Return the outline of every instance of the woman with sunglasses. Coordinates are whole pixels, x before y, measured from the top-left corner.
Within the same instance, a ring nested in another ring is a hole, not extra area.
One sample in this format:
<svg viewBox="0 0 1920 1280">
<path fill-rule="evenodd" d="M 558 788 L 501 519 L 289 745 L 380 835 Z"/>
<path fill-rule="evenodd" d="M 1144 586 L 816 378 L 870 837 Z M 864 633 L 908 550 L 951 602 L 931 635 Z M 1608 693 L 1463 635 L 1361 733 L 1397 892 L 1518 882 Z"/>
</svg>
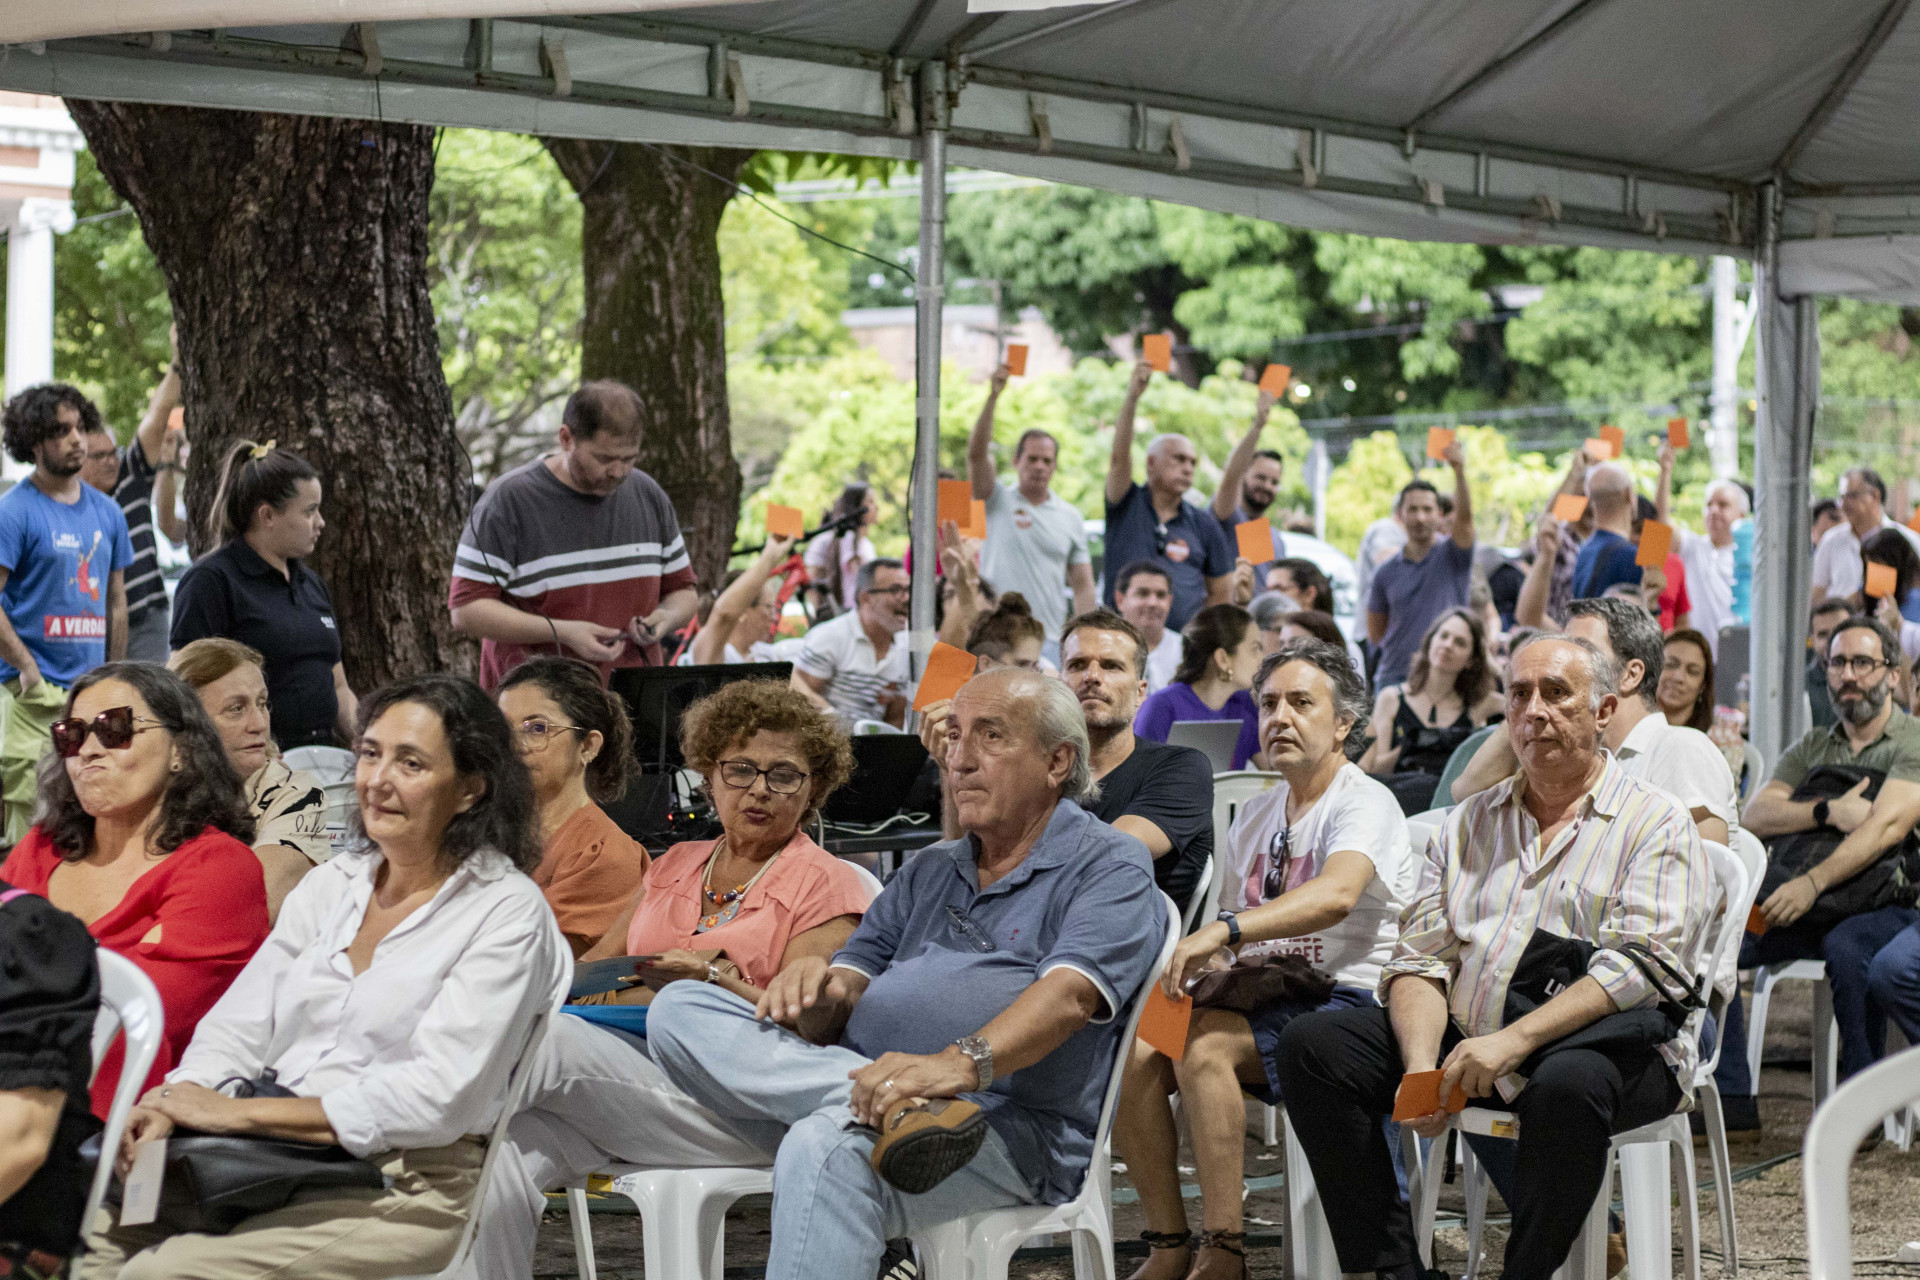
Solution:
<svg viewBox="0 0 1920 1280">
<path fill-rule="evenodd" d="M 39 768 L 40 819 L 0 866 L 0 880 L 42 896 L 84 922 L 97 943 L 130 959 L 152 979 L 162 998 L 165 1034 L 147 1083 L 155 1082 L 180 1059 L 200 1021 L 264 941 L 269 931 L 266 888 L 260 861 L 249 846 L 255 830 L 241 784 L 218 733 L 194 691 L 164 667 L 122 661 L 103 665 L 76 680 L 52 729 L 52 751 Z M 93 1110 L 104 1119 L 120 1074 L 124 1046 L 116 1040 L 92 1083 Z"/>
<path fill-rule="evenodd" d="M 702 775 L 722 827 L 720 839 L 676 843 L 655 861 L 639 891 L 584 962 L 630 955 L 639 981 L 593 1004 L 647 1004 L 658 988 L 675 981 L 710 982 L 755 1002 L 776 972 L 804 957 L 829 958 L 852 933 L 870 898 L 857 872 L 819 847 L 801 829 L 852 771 L 851 745 L 831 717 L 785 683 L 757 680 L 732 683 L 689 706 L 682 719 L 682 751 L 688 767 Z M 504 1280 L 527 1277 L 546 1190 L 564 1186 L 616 1162 L 654 1168 L 765 1165 L 766 1157 L 668 1081 L 648 1055 L 646 1039 L 574 1016 L 560 1016 L 535 1062 L 526 1107 L 512 1122 L 479 1213 L 472 1267 L 462 1275 Z"/>
<path fill-rule="evenodd" d="M 538 808 L 542 853 L 533 874 L 576 957 L 599 942 L 642 881 L 650 862 L 646 850 L 618 827 L 597 802 L 615 802 L 625 793 L 632 760 L 630 720 L 622 700 L 601 686 L 598 670 L 575 658 L 543 655 L 529 659 L 506 675 L 497 692 L 497 702 L 515 732 L 518 751 L 531 776 Z"/>
<path fill-rule="evenodd" d="M 1312 639 L 1289 641 L 1262 662 L 1255 681 L 1261 745 L 1280 782 L 1242 806 L 1226 838 L 1218 917 L 1181 940 L 1160 982 L 1175 999 L 1208 969 L 1268 956 L 1299 955 L 1336 984 L 1320 1009 L 1371 1005 L 1383 965 L 1393 952 L 1401 909 L 1414 894 L 1418 872 L 1404 819 L 1389 790 L 1352 764 L 1365 745 L 1367 694 L 1343 647 Z M 1113 1138 L 1139 1194 L 1151 1252 L 1132 1280 L 1230 1280 L 1246 1276 L 1242 1211 L 1245 1092 L 1273 1105 L 1282 1102 L 1274 1057 L 1282 1030 L 1309 1007 L 1304 1001 L 1280 999 L 1243 1014 L 1220 1008 L 1195 1008 L 1180 1063 L 1137 1041 L 1127 1067 Z M 1196 1241 L 1188 1229 L 1177 1164 L 1179 1140 L 1168 1095 L 1178 1090 L 1192 1141 L 1202 1202 L 1203 1229 Z"/>
</svg>

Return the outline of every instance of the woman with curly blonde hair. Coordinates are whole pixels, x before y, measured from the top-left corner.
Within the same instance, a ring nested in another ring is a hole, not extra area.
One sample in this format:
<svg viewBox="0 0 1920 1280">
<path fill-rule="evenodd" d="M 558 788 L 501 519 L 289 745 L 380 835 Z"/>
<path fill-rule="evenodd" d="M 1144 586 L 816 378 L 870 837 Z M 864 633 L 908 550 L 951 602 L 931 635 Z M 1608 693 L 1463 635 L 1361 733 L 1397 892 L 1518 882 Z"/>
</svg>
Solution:
<svg viewBox="0 0 1920 1280">
<path fill-rule="evenodd" d="M 604 998 L 607 1004 L 647 1004 L 656 990 L 674 981 L 709 982 L 753 1002 L 779 970 L 803 957 L 830 958 L 850 936 L 869 902 L 864 882 L 853 868 L 820 848 L 801 829 L 853 770 L 850 743 L 831 717 L 783 681 L 732 682 L 690 706 L 682 717 L 682 751 L 688 767 L 703 776 L 722 828 L 720 839 L 676 843 L 652 863 L 639 890 L 583 962 L 631 955 L 637 982 Z M 513 1119 L 478 1218 L 473 1264 L 488 1279 L 528 1276 L 545 1190 L 568 1185 L 615 1162 L 654 1168 L 765 1165 L 767 1158 L 667 1080 L 649 1056 L 645 1038 L 564 1014 L 556 1019 L 533 1067 L 527 1107 Z"/>
</svg>

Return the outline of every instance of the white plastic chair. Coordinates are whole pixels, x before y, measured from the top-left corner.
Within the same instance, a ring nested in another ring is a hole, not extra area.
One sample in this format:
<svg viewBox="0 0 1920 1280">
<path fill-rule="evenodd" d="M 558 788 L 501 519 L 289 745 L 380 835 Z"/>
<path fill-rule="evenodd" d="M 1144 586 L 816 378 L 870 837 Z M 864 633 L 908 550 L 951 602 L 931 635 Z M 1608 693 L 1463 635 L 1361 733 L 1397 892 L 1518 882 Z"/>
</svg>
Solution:
<svg viewBox="0 0 1920 1280">
<path fill-rule="evenodd" d="M 626 1165 L 612 1165 L 588 1181 L 608 1180 L 605 1190 L 632 1200 L 642 1221 L 644 1267 L 647 1274 L 695 1280 L 720 1280 L 724 1270 L 724 1226 L 726 1211 L 742 1196 L 771 1193 L 770 1168 L 720 1167 L 689 1169 L 642 1169 Z M 586 1182 L 567 1187 L 568 1210 L 581 1280 L 596 1280 L 597 1268 Z M 877 898 L 885 887 L 875 875 L 857 863 L 847 862 L 869 891 L 868 902 Z"/>
<path fill-rule="evenodd" d="M 1762 1062 L 1767 1014 L 1773 988 L 1787 981 L 1809 981 L 1815 983 L 1812 1019 L 1812 1088 L 1814 1105 L 1819 1106 L 1833 1091 L 1837 1077 L 1838 1032 L 1824 960 L 1803 959 L 1760 966 L 1755 973 L 1748 1030 L 1748 1062 L 1754 1089 L 1757 1094 Z"/>
<path fill-rule="evenodd" d="M 1859 1144 L 1885 1117 L 1920 1102 L 1920 1048 L 1912 1048 L 1882 1060 L 1848 1080 L 1814 1113 L 1803 1143 L 1803 1185 L 1809 1280 L 1851 1280 L 1852 1266 L 1848 1174 Z"/>
<path fill-rule="evenodd" d="M 1222 857 L 1218 844 L 1203 866 L 1200 877 L 1194 886 L 1188 905 L 1182 914 L 1181 927 L 1181 937 L 1192 932 L 1202 912 L 1211 910 L 1219 894 Z"/>
<path fill-rule="evenodd" d="M 82 1220 L 84 1230 L 90 1230 L 107 1190 L 131 1108 L 143 1090 L 164 1035 L 164 1013 L 161 998 L 154 984 L 134 962 L 105 948 L 96 949 L 100 977 L 101 1003 L 92 1037 L 92 1075 L 97 1075 L 101 1063 L 116 1036 L 124 1034 L 125 1050 L 121 1072 L 101 1137 L 101 1155 L 94 1174 Z"/>
<path fill-rule="evenodd" d="M 1253 770 L 1236 770 L 1216 773 L 1213 778 L 1214 797 L 1213 812 L 1214 847 L 1217 853 L 1225 848 L 1225 838 L 1241 806 L 1283 779 L 1280 774 Z"/>
<path fill-rule="evenodd" d="M 1429 842 L 1450 811 L 1451 806 L 1430 809 L 1407 818 L 1411 852 L 1416 860 L 1423 858 Z"/>
<path fill-rule="evenodd" d="M 1714 1076 L 1723 1048 L 1726 1004 L 1712 994 L 1712 977 L 1709 981 L 1709 1008 L 1716 1020 L 1716 1036 L 1712 1051 L 1699 1064 L 1695 1073 L 1695 1093 L 1708 1141 L 1725 1270 L 1730 1277 L 1738 1274 L 1737 1232 L 1732 1193 L 1732 1172 L 1722 1106 Z M 1765 868 L 1764 849 L 1750 832 L 1736 830 L 1733 848 L 1703 840 L 1719 871 L 1722 857 L 1735 861 L 1742 881 L 1735 895 L 1731 875 L 1722 871 L 1719 876 L 1729 895 L 1709 974 L 1717 974 L 1738 952 L 1746 922 L 1759 891 Z M 1731 999 L 1740 998 L 1736 987 Z"/>
<path fill-rule="evenodd" d="M 1040 1234 L 1071 1233 L 1075 1280 L 1115 1280 L 1109 1139 L 1123 1076 L 1147 990 L 1169 962 L 1180 936 L 1180 913 L 1165 895 L 1167 934 L 1150 978 L 1133 1000 L 1117 1048 L 1094 1136 L 1092 1161 L 1079 1194 L 1067 1204 L 1055 1206 L 1026 1206 L 994 1210 L 939 1225 L 915 1240 L 926 1280 L 1005 1280 L 1013 1253 L 1029 1237 Z"/>
<path fill-rule="evenodd" d="M 512 1116 L 522 1109 L 533 1062 L 543 1042 L 549 1022 L 555 1014 L 549 1010 L 543 1010 L 534 1017 L 506 1083 L 500 1114 L 489 1136 L 464 1228 L 453 1258 L 444 1270 L 432 1276 L 399 1277 L 395 1280 L 453 1280 L 462 1269 L 470 1252 L 481 1206 L 485 1203 L 488 1185 L 498 1151 L 507 1139 L 507 1128 Z"/>
</svg>

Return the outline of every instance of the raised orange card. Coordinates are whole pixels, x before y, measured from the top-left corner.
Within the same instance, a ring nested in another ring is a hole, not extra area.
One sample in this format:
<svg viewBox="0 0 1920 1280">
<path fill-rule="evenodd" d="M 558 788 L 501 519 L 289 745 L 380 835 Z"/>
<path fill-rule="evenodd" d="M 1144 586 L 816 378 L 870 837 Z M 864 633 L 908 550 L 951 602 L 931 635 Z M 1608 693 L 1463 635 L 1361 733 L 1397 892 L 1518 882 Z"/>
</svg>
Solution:
<svg viewBox="0 0 1920 1280">
<path fill-rule="evenodd" d="M 1155 371 L 1164 373 L 1171 371 L 1172 335 L 1167 333 L 1145 334 L 1141 341 L 1141 356 Z"/>
<path fill-rule="evenodd" d="M 1284 396 L 1289 388 L 1291 377 L 1291 370 L 1289 366 L 1270 362 L 1265 368 L 1259 381 L 1259 389 L 1277 398 Z"/>
<path fill-rule="evenodd" d="M 1440 427 L 1430 427 L 1426 446 L 1427 458 L 1441 460 L 1447 447 L 1455 441 L 1455 433 L 1452 429 Z"/>
<path fill-rule="evenodd" d="M 1263 517 L 1235 525 L 1239 555 L 1256 565 L 1266 563 L 1274 559 L 1271 523 Z"/>
<path fill-rule="evenodd" d="M 1161 983 L 1156 978 L 1147 993 L 1138 1026 L 1138 1038 L 1176 1062 L 1183 1058 L 1193 1008 L 1192 997 L 1183 995 L 1177 1002 L 1168 998 Z"/>
<path fill-rule="evenodd" d="M 1750 909 L 1745 932 L 1758 936 L 1763 935 L 1769 930 L 1770 924 L 1759 906 L 1755 905 Z"/>
<path fill-rule="evenodd" d="M 966 536 L 983 541 L 987 535 L 985 501 L 980 499 L 970 499 L 968 524 L 961 530 Z"/>
<path fill-rule="evenodd" d="M 1392 1118 L 1396 1123 L 1433 1114 L 1441 1109 L 1439 1091 L 1444 1071 L 1437 1069 L 1431 1071 L 1405 1074 L 1397 1090 Z M 1463 1091 L 1456 1086 L 1449 1094 L 1446 1111 L 1456 1114 L 1464 1109 L 1468 1101 Z"/>
<path fill-rule="evenodd" d="M 1624 448 L 1624 432 L 1622 428 L 1609 424 L 1601 426 L 1599 438 L 1607 442 L 1611 450 L 1610 457 L 1618 458 L 1622 455 Z"/>
<path fill-rule="evenodd" d="M 1675 450 L 1684 450 L 1689 447 L 1690 439 L 1688 418 L 1683 417 L 1676 417 L 1668 420 L 1667 426 L 1668 432 L 1668 442 Z"/>
<path fill-rule="evenodd" d="M 1586 438 L 1583 448 L 1590 461 L 1595 462 L 1606 461 L 1612 457 L 1612 445 L 1606 440 L 1599 437 Z"/>
<path fill-rule="evenodd" d="M 169 413 L 167 424 L 167 430 L 184 430 L 184 408 L 177 405 Z"/>
<path fill-rule="evenodd" d="M 1025 376 L 1029 348 L 1027 344 L 1009 343 L 1006 348 L 1004 362 L 1011 376 Z"/>
<path fill-rule="evenodd" d="M 928 657 L 913 703 L 914 710 L 922 710 L 933 703 L 951 698 L 975 673 L 978 658 L 964 650 L 937 641 Z"/>
<path fill-rule="evenodd" d="M 948 521 L 953 521 L 965 531 L 971 525 L 971 487 L 969 482 L 961 480 L 939 480 L 938 485 L 937 520 L 943 524 Z"/>
<path fill-rule="evenodd" d="M 1556 498 L 1552 508 L 1554 518 L 1564 523 L 1573 523 L 1581 519 L 1589 502 L 1586 496 L 1575 494 L 1561 494 Z"/>
<path fill-rule="evenodd" d="M 1876 598 L 1892 596 L 1897 588 L 1897 573 L 1892 567 L 1875 562 L 1867 562 L 1865 566 L 1865 579 L 1864 590 L 1867 595 Z"/>
<path fill-rule="evenodd" d="M 767 508 L 766 517 L 766 529 L 770 536 L 798 538 L 804 534 L 804 514 L 799 508 L 770 503 Z"/>
<path fill-rule="evenodd" d="M 1636 565 L 1643 568 L 1663 568 L 1671 549 L 1672 539 L 1672 527 L 1657 520 L 1650 519 L 1643 522 L 1641 535 L 1636 556 Z"/>
</svg>

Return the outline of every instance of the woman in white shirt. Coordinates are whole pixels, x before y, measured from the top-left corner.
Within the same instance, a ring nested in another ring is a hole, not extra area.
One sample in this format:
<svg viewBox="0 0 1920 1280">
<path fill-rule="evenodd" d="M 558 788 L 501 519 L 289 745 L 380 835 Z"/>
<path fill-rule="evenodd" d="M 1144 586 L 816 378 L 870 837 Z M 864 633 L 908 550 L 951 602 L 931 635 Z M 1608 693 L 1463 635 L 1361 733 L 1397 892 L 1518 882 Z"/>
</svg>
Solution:
<svg viewBox="0 0 1920 1280">
<path fill-rule="evenodd" d="M 503 714 L 477 686 L 457 677 L 431 674 L 391 684 L 361 703 L 356 775 L 361 845 L 310 871 L 287 897 L 274 932 L 198 1027 L 180 1065 L 132 1111 L 122 1163 L 141 1142 L 165 1137 L 175 1127 L 339 1145 L 383 1170 L 387 1189 L 315 1193 L 219 1235 L 112 1226 L 108 1210 L 96 1222 L 75 1276 L 91 1280 L 192 1277 L 196 1280 L 366 1280 L 437 1273 L 451 1261 L 470 1208 L 489 1133 L 535 1016 L 557 1007 L 567 987 L 570 953 L 538 888 L 523 872 L 540 857 L 532 787 Z M 270 1070 L 292 1097 L 234 1098 L 215 1090 L 228 1077 L 255 1078 Z"/>
<path fill-rule="evenodd" d="M 1382 966 L 1392 955 L 1400 911 L 1414 890 L 1417 874 L 1404 818 L 1390 791 L 1351 763 L 1363 750 L 1368 704 L 1364 686 L 1342 647 L 1309 639 L 1288 641 L 1264 660 L 1254 681 L 1262 749 L 1282 780 L 1243 806 L 1225 841 L 1219 917 L 1182 940 L 1160 981 L 1171 998 L 1233 951 L 1242 959 L 1297 954 L 1335 981 L 1322 1009 L 1372 1004 Z M 1245 1275 L 1242 1217 L 1244 1122 L 1243 1091 L 1272 1104 L 1281 1101 L 1274 1057 L 1280 1033 L 1292 1018 L 1311 1009 L 1304 1001 L 1280 1000 L 1245 1015 L 1218 1008 L 1194 1009 L 1183 1059 L 1177 1063 L 1137 1041 L 1121 1096 L 1114 1137 L 1139 1193 L 1152 1253 L 1132 1280 L 1224 1280 Z M 1178 1136 L 1168 1098 L 1177 1088 L 1191 1133 L 1203 1208 L 1203 1229 L 1196 1244 L 1188 1229 L 1177 1166 Z"/>
</svg>

